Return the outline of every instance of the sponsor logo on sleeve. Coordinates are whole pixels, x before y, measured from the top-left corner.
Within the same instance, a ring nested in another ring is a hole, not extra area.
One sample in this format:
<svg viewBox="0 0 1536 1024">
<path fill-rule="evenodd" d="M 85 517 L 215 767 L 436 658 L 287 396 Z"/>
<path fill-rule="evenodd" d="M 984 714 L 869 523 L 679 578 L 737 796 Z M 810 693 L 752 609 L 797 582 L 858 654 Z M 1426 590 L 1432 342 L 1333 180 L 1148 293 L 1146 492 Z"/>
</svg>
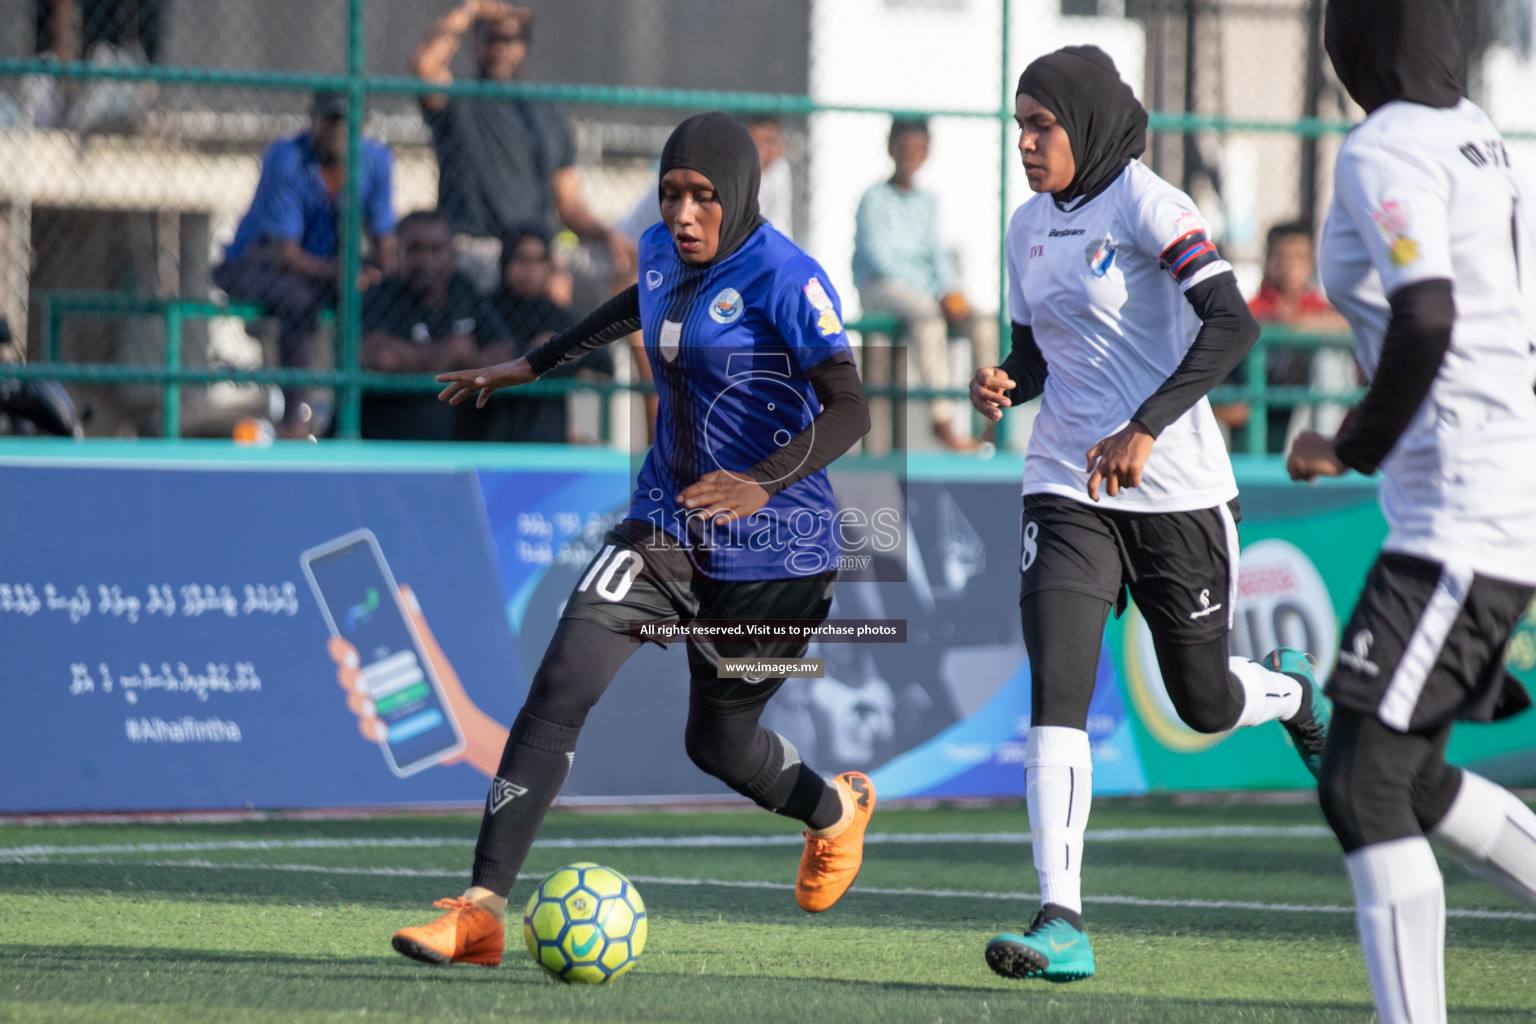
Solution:
<svg viewBox="0 0 1536 1024">
<path fill-rule="evenodd" d="M 1394 266 L 1406 266 L 1417 260 L 1421 254 L 1419 245 L 1411 235 L 1411 223 L 1409 211 L 1403 204 L 1395 200 L 1386 200 L 1371 214 L 1379 230 L 1388 244 L 1388 258 Z"/>
<path fill-rule="evenodd" d="M 817 314 L 817 329 L 824 336 L 832 337 L 840 334 L 843 328 L 832 301 L 825 289 L 816 277 L 812 277 L 802 290 Z"/>
<path fill-rule="evenodd" d="M 664 278 L 660 271 L 653 269 L 649 269 L 646 274 L 646 282 L 648 289 L 654 291 L 663 284 Z"/>
</svg>

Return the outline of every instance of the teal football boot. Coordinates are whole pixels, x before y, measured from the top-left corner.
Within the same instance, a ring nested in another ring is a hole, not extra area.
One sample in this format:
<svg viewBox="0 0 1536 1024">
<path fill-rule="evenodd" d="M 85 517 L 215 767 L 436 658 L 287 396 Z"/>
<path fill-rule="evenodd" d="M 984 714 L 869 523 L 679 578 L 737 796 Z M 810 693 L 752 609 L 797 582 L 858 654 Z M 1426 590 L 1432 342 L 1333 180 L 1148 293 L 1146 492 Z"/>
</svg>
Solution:
<svg viewBox="0 0 1536 1024">
<path fill-rule="evenodd" d="M 1042 910 L 1024 935 L 1007 933 L 996 936 L 986 946 L 987 963 L 995 973 L 1010 978 L 1037 978 L 1054 983 L 1065 983 L 1092 977 L 1095 972 L 1095 961 L 1088 935 L 1061 918 L 1041 919 L 1045 916 Z"/>
<path fill-rule="evenodd" d="M 1291 738 L 1305 765 L 1314 777 L 1318 776 L 1326 737 L 1331 718 L 1330 705 L 1314 676 L 1310 659 L 1305 653 L 1294 649 L 1281 647 L 1271 652 L 1262 659 L 1261 664 L 1266 669 L 1290 676 L 1300 684 L 1302 692 L 1300 708 L 1295 716 L 1281 722 Z"/>
</svg>

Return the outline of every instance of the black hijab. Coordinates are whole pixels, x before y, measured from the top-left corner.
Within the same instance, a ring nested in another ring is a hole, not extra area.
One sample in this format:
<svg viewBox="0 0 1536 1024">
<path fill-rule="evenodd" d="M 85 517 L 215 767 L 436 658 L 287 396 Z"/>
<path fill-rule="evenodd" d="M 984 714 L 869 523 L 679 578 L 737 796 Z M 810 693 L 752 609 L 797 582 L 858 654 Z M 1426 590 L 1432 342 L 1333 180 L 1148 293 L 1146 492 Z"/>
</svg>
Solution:
<svg viewBox="0 0 1536 1024">
<path fill-rule="evenodd" d="M 1113 183 L 1130 161 L 1145 151 L 1148 115 L 1128 85 L 1121 80 L 1113 60 L 1097 46 L 1069 46 L 1033 60 L 1020 77 L 1016 94 L 1027 94 L 1053 113 L 1067 134 L 1076 164 L 1074 177 L 1065 189 L 1053 194 L 1058 204 L 1095 196 Z"/>
<path fill-rule="evenodd" d="M 1452 0 L 1329 0 L 1325 20 L 1325 45 L 1336 73 L 1352 98 L 1368 113 L 1396 99 L 1439 108 L 1455 107 L 1462 97 L 1459 14 Z"/>
<path fill-rule="evenodd" d="M 746 125 L 726 112 L 714 111 L 689 117 L 673 131 L 662 151 L 658 178 L 677 168 L 693 170 L 708 178 L 713 186 L 723 210 L 717 253 L 706 266 L 720 262 L 740 247 L 765 220 L 759 210 L 760 163 L 756 145 Z"/>
</svg>

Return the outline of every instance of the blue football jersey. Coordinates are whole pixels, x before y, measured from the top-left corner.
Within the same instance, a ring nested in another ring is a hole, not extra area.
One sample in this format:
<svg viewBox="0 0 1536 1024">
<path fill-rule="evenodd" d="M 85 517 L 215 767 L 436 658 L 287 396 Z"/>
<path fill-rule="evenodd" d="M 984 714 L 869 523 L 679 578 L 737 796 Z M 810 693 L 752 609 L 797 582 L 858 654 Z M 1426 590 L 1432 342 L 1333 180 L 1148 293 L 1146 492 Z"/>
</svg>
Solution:
<svg viewBox="0 0 1536 1024">
<path fill-rule="evenodd" d="M 810 424 L 821 408 L 806 372 L 834 356 L 852 360 L 838 298 L 821 266 L 771 225 L 761 226 L 735 253 L 709 268 L 695 269 L 681 261 L 664 223 L 645 231 L 639 246 L 639 293 L 644 343 L 659 398 L 655 442 L 640 470 L 629 516 L 651 521 L 688 546 L 698 569 L 712 578 L 731 580 L 790 579 L 833 569 L 840 552 L 836 538 L 837 503 L 825 470 L 820 470 L 776 493 L 759 513 L 720 527 L 678 503 L 677 494 L 707 474 L 720 469 L 743 474 L 779 450 Z"/>
</svg>

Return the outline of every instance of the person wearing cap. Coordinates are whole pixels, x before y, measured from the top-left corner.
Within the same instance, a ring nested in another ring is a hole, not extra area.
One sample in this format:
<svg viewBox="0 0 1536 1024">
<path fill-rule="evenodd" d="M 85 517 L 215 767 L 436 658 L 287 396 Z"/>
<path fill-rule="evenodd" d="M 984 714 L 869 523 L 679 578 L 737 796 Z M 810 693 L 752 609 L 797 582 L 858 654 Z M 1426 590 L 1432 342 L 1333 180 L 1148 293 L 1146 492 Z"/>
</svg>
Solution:
<svg viewBox="0 0 1536 1024">
<path fill-rule="evenodd" d="M 338 92 L 317 92 L 313 100 L 310 129 L 272 143 L 264 153 L 255 195 L 220 263 L 212 272 L 212 281 L 233 299 L 269 305 L 280 322 L 278 345 L 281 366 L 308 369 L 313 363 L 315 335 L 319 311 L 335 302 L 340 263 L 342 193 L 346 177 L 347 96 Z M 369 245 L 368 261 L 360 273 L 358 288 L 366 291 L 394 269 L 396 217 L 392 205 L 393 155 L 381 141 L 362 139 L 362 212 Z M 290 438 L 323 433 L 325 426 L 307 415 L 302 389 L 284 388 L 285 408 L 279 433 Z"/>
<path fill-rule="evenodd" d="M 565 114 L 551 102 L 522 99 L 482 99 L 424 93 L 419 100 L 439 164 L 438 206 L 450 216 L 460 250 L 460 267 L 484 292 L 496 289 L 501 239 L 516 225 L 535 220 L 552 225 L 556 219 L 580 238 L 605 244 L 618 273 L 633 271 L 636 243 L 626 235 L 602 224 L 586 205 L 575 160 L 574 138 Z M 520 77 L 531 44 L 534 12 L 496 0 L 466 0 L 436 21 L 415 51 L 411 64 L 414 75 L 425 82 L 447 85 L 453 81 L 450 63 L 466 33 L 473 31 L 477 77 L 486 82 L 511 82 Z"/>
</svg>

